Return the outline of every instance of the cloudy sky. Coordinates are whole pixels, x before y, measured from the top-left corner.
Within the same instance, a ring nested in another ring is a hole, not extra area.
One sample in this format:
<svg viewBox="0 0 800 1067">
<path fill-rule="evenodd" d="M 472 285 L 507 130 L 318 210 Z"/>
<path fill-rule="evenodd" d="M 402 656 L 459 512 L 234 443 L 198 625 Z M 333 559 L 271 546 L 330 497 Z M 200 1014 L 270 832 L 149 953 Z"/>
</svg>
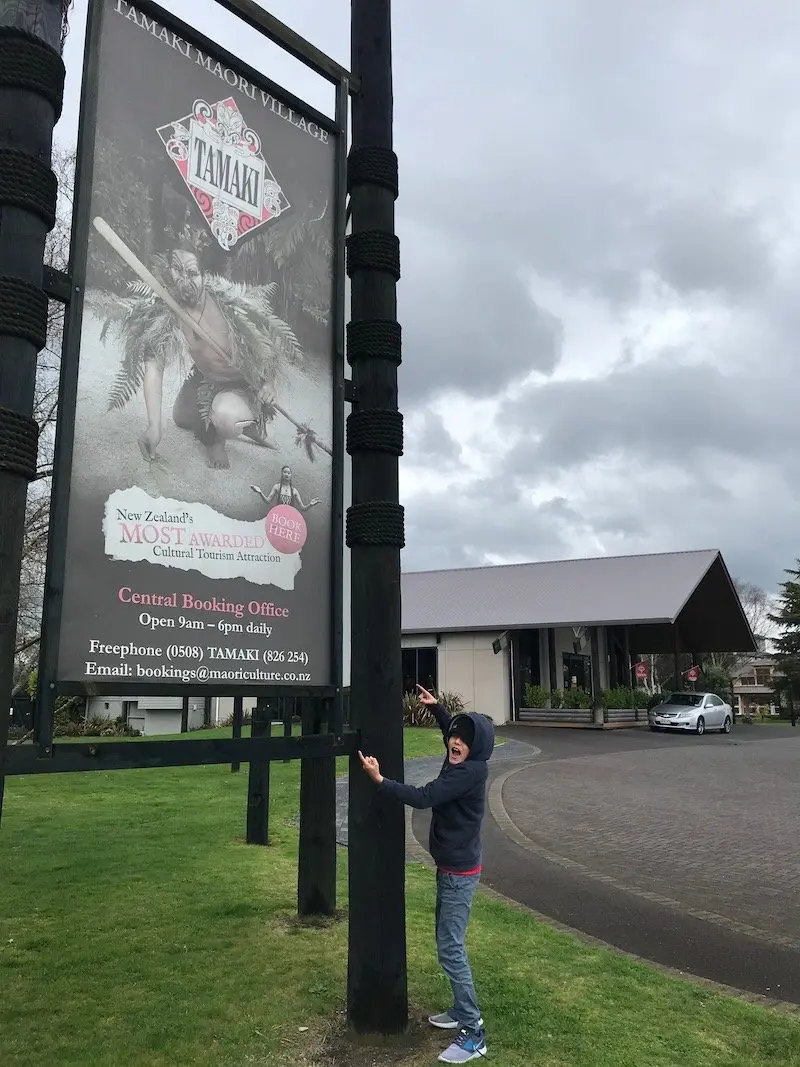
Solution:
<svg viewBox="0 0 800 1067">
<path fill-rule="evenodd" d="M 719 547 L 734 575 L 773 589 L 800 551 L 799 453 L 800 209 L 800 21 L 795 0 L 460 0 L 457 4 L 394 0 L 395 137 L 402 179 L 397 221 L 404 275 L 397 291 L 405 344 L 400 379 L 407 440 L 401 491 L 407 511 L 406 569 L 625 553 Z M 330 89 L 206 0 L 172 0 L 165 6 L 313 104 L 330 111 Z M 271 0 L 269 10 L 346 65 L 349 51 L 348 0 Z M 85 0 L 77 0 L 67 46 L 68 102 L 57 136 L 67 144 L 75 136 Z"/>
</svg>

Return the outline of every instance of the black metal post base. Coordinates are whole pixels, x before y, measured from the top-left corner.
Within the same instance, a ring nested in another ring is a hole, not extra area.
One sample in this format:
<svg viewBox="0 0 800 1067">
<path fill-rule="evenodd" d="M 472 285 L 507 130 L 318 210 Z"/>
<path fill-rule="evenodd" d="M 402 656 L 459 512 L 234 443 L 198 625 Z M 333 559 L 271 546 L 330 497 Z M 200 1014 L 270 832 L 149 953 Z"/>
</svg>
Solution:
<svg viewBox="0 0 800 1067">
<path fill-rule="evenodd" d="M 246 843 L 267 846 L 269 842 L 269 808 L 270 766 L 269 762 L 256 762 L 250 761 L 249 768 L 246 837 Z M 259 737 L 269 735 L 271 728 L 271 704 L 267 698 L 258 698 L 252 719 L 252 737 Z"/>
<path fill-rule="evenodd" d="M 320 758 L 301 760 L 300 805 L 300 833 L 298 875 L 298 913 L 299 917 L 322 916 L 333 917 L 336 907 L 336 758 Z M 325 707 L 319 699 L 307 698 L 301 702 L 302 734 L 320 734 L 326 720 L 330 723 L 331 701 Z"/>
</svg>

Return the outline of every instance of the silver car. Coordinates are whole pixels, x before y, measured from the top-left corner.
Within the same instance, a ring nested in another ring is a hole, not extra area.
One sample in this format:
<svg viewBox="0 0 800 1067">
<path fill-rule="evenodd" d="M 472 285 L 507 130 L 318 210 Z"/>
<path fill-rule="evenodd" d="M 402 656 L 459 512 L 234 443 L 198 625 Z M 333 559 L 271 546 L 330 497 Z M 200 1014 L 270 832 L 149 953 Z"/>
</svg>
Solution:
<svg viewBox="0 0 800 1067">
<path fill-rule="evenodd" d="M 662 729 L 690 731 L 702 734 L 709 730 L 716 730 L 726 733 L 731 731 L 733 720 L 732 706 L 713 693 L 682 692 L 671 694 L 666 700 L 649 711 L 648 718 L 650 729 L 655 731 Z"/>
</svg>

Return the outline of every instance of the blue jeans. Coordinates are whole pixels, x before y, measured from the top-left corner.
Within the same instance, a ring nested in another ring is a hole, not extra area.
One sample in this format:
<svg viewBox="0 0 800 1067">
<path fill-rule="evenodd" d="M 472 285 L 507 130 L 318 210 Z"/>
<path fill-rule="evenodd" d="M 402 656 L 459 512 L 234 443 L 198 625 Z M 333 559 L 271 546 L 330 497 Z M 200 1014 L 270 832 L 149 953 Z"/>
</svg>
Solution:
<svg viewBox="0 0 800 1067">
<path fill-rule="evenodd" d="M 465 936 L 471 910 L 472 900 L 480 878 L 480 874 L 468 875 L 455 875 L 437 871 L 437 890 L 435 922 L 437 948 L 439 963 L 450 981 L 453 993 L 453 1005 L 449 1013 L 465 1028 L 478 1031 L 478 1024 L 481 1017 L 465 946 Z"/>
</svg>

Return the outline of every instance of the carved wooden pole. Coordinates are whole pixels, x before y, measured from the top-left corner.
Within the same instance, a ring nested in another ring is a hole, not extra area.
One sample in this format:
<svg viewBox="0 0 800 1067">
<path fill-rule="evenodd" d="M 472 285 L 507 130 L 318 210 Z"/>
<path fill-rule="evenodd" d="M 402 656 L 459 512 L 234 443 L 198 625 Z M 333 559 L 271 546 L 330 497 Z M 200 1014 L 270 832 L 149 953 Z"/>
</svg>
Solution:
<svg viewBox="0 0 800 1067">
<path fill-rule="evenodd" d="M 352 574 L 351 724 L 361 732 L 363 750 L 378 757 L 385 776 L 403 780 L 403 761 L 400 590 L 400 551 L 404 543 L 404 519 L 398 492 L 398 458 L 403 448 L 403 422 L 397 406 L 397 374 L 401 347 L 396 312 L 396 284 L 399 277 L 399 244 L 394 232 L 394 206 L 397 195 L 397 160 L 392 148 L 393 119 L 390 0 L 352 0 L 351 70 L 361 83 L 352 108 L 352 145 L 347 167 L 353 233 L 347 238 L 347 268 L 351 281 L 351 321 L 347 333 L 347 356 L 352 368 L 354 404 L 347 421 L 347 447 L 352 459 L 352 506 L 348 509 L 346 527 Z M 400 803 L 378 795 L 354 756 L 351 761 L 349 792 L 349 927 L 348 1022 L 359 1032 L 401 1032 L 408 1023 L 404 878 L 405 874 L 404 812 Z"/>
<path fill-rule="evenodd" d="M 60 0 L 0 0 L 0 815 L 2 811 L 4 780 L 2 773 L 4 750 L 7 744 L 15 652 L 27 485 L 37 474 L 38 426 L 32 415 L 37 358 L 47 339 L 48 301 L 43 288 L 45 238 L 54 225 L 58 183 L 51 168 L 53 128 L 61 113 L 65 72 L 61 52 L 68 5 Z"/>
</svg>

